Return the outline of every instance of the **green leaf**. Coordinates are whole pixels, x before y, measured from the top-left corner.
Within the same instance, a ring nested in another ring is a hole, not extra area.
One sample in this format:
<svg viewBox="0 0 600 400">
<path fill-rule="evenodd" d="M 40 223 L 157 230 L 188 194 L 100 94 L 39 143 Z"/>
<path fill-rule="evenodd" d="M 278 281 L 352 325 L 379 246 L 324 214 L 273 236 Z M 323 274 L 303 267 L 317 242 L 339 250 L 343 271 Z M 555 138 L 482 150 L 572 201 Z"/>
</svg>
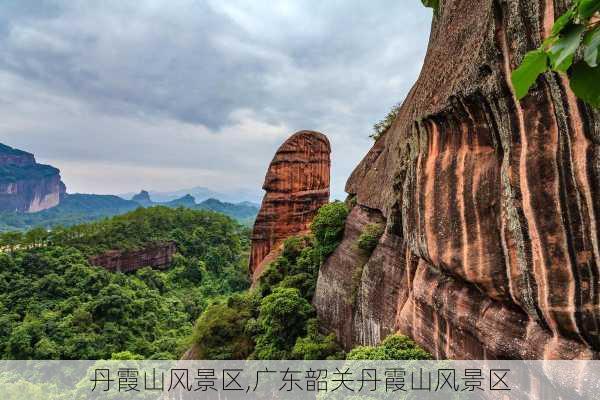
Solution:
<svg viewBox="0 0 600 400">
<path fill-rule="evenodd" d="M 600 67 L 591 67 L 584 62 L 579 62 L 574 65 L 570 72 L 570 87 L 576 95 L 578 97 L 587 103 L 595 107 L 600 107 Z"/>
<path fill-rule="evenodd" d="M 598 66 L 599 57 L 600 37 L 600 27 L 597 28 L 587 33 L 584 39 L 583 43 L 585 47 L 584 50 L 584 59 L 588 64 L 589 66 L 594 67 Z"/>
<path fill-rule="evenodd" d="M 422 2 L 425 7 L 432 8 L 433 8 L 436 12 L 439 6 L 439 0 L 422 0 Z"/>
<path fill-rule="evenodd" d="M 586 20 L 592 16 L 596 12 L 600 11 L 600 0 L 580 0 L 578 7 L 578 13 L 580 18 Z"/>
<path fill-rule="evenodd" d="M 568 68 L 572 65 L 574 55 L 582 40 L 582 35 L 586 28 L 582 25 L 571 25 L 565 29 L 559 38 L 548 51 L 551 65 L 554 70 L 561 72 L 566 72 Z"/>
<path fill-rule="evenodd" d="M 543 49 L 537 49 L 526 54 L 523 61 L 519 67 L 512 72 L 511 80 L 517 97 L 519 99 L 523 98 L 528 92 L 530 88 L 535 82 L 538 76 L 547 70 L 548 57 L 546 53 Z"/>
<path fill-rule="evenodd" d="M 575 14 L 576 8 L 573 6 L 561 16 L 557 19 L 553 25 L 551 33 L 552 36 L 555 36 L 562 32 L 562 31 L 572 20 Z"/>
</svg>

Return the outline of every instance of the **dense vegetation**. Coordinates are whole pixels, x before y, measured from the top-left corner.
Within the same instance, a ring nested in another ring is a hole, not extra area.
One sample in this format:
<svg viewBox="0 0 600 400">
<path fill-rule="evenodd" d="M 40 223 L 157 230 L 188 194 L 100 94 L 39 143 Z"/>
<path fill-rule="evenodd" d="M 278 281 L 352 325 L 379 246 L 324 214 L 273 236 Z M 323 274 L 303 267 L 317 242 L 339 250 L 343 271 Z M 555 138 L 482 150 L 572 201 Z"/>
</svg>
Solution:
<svg viewBox="0 0 600 400">
<path fill-rule="evenodd" d="M 331 254 L 343 239 L 345 221 L 349 211 L 344 203 L 336 202 L 324 206 L 319 210 L 311 226 L 311 235 L 303 237 L 293 237 L 286 240 L 280 256 L 268 266 L 253 289 L 227 297 L 209 306 L 199 318 L 194 331 L 194 356 L 199 359 L 302 359 L 306 360 L 327 359 L 344 359 L 344 354 L 333 334 L 325 335 L 319 332 L 315 311 L 311 303 L 315 290 L 319 267 L 327 256 Z M 351 359 L 373 359 L 377 357 L 384 359 L 427 359 L 432 357 L 405 336 L 392 336 L 376 348 L 360 347 L 350 353 Z M 370 227 L 365 241 L 372 242 L 382 234 L 382 226 Z"/>
<path fill-rule="evenodd" d="M 320 333 L 312 302 L 319 267 L 342 240 L 348 211 L 344 203 L 337 202 L 321 207 L 311 226 L 312 235 L 286 239 L 280 256 L 269 265 L 254 288 L 250 289 L 247 274 L 248 230 L 222 214 L 204 211 L 163 207 L 141 208 L 127 214 L 98 222 L 50 231 L 37 228 L 24 233 L 10 232 L 0 235 L 0 354 L 3 359 L 143 359 L 177 359 L 191 346 L 196 359 L 342 359 L 344 354 L 333 336 Z M 175 241 L 178 250 L 171 268 L 165 272 L 144 268 L 130 274 L 114 273 L 89 265 L 87 257 L 112 249 L 135 249 L 165 241 Z M 401 357 L 425 357 L 413 342 L 404 340 L 392 349 Z M 392 354 L 390 342 L 385 341 L 381 350 L 361 348 L 351 353 L 352 357 Z M 373 241 L 381 230 L 373 228 L 365 242 Z"/>
<path fill-rule="evenodd" d="M 14 183 L 23 180 L 39 180 L 47 177 L 56 176 L 59 174 L 59 170 L 51 166 L 42 164 L 36 164 L 32 165 L 24 166 L 4 165 L 0 165 L 0 184 Z"/>
<path fill-rule="evenodd" d="M 143 206 L 161 205 L 158 203 L 144 204 L 110 195 L 72 194 L 64 195 L 59 205 L 50 209 L 35 213 L 28 214 L 12 212 L 0 212 L 0 231 L 23 230 L 39 227 L 50 229 L 60 226 L 71 226 L 90 222 L 117 215 L 123 214 Z M 251 225 L 258 211 L 255 205 L 247 203 L 232 204 L 213 199 L 209 199 L 198 204 L 197 205 L 191 196 L 191 204 L 186 197 L 163 204 L 170 208 L 184 207 L 201 210 L 210 210 L 220 212 L 234 218 L 244 225 Z"/>
<path fill-rule="evenodd" d="M 224 359 L 310 359 L 343 358 L 343 353 L 337 344 L 333 335 L 323 335 L 319 333 L 314 309 L 310 303 L 314 294 L 318 270 L 323 258 L 330 254 L 341 241 L 348 211 L 344 203 L 336 202 L 324 206 L 319 210 L 311 226 L 312 235 L 305 237 L 292 237 L 285 241 L 281 256 L 267 267 L 255 288 L 244 293 L 233 295 L 208 307 L 196 324 L 194 335 L 194 353 L 197 358 Z"/>
<path fill-rule="evenodd" d="M 432 359 L 431 355 L 421 348 L 413 341 L 409 338 L 402 335 L 395 334 L 388 336 L 379 346 L 359 346 L 350 351 L 347 356 L 347 360 L 425 360 Z"/>
<path fill-rule="evenodd" d="M 24 234 L 10 233 L 1 235 L 3 252 L 0 257 L 0 358 L 41 359 L 55 358 L 70 359 L 129 358 L 150 358 L 177 359 L 188 346 L 194 322 L 213 298 L 246 289 L 248 285 L 246 267 L 249 231 L 227 217 L 213 212 L 155 207 L 143 209 L 105 221 L 47 232 L 41 228 Z M 179 250 L 171 268 L 164 272 L 144 268 L 133 274 L 112 273 L 89 265 L 86 256 L 110 248 L 129 248 L 143 246 L 149 241 L 175 240 Z"/>
</svg>

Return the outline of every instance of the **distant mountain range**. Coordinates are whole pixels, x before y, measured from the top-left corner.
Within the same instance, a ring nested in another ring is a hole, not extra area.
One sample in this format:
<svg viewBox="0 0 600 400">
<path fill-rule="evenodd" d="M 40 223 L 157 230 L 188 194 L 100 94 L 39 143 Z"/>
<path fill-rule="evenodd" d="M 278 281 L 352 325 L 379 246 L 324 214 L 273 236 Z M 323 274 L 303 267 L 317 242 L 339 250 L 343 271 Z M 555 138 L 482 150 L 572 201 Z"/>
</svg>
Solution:
<svg viewBox="0 0 600 400">
<path fill-rule="evenodd" d="M 219 193 L 203 187 L 199 187 L 171 192 L 150 192 L 143 190 L 140 193 L 120 196 L 87 194 L 67 194 L 65 186 L 61 180 L 60 171 L 52 166 L 38 164 L 33 154 L 0 143 L 0 231 L 13 230 L 24 230 L 36 227 L 44 227 L 48 229 L 60 225 L 67 226 L 91 221 L 124 213 L 142 207 L 150 207 L 160 205 L 173 208 L 180 207 L 211 210 L 225 214 L 248 226 L 254 221 L 260 206 L 250 201 L 260 201 L 260 194 L 241 190 L 233 191 L 228 194 Z"/>
<path fill-rule="evenodd" d="M 173 208 L 180 207 L 211 210 L 225 214 L 243 223 L 253 222 L 260 208 L 258 204 L 246 201 L 236 203 L 224 202 L 214 198 L 209 198 L 197 204 L 195 197 L 187 193 L 183 196 L 169 201 L 154 201 L 152 195 L 148 192 L 143 190 L 139 193 L 131 197 L 131 201 L 136 203 L 140 206 L 145 207 L 149 207 L 159 205 L 165 206 Z"/>
<path fill-rule="evenodd" d="M 152 199 L 157 202 L 167 202 L 179 199 L 187 195 L 194 197 L 196 201 L 201 202 L 208 199 L 218 199 L 221 201 L 232 203 L 246 202 L 255 203 L 259 203 L 262 199 L 263 193 L 261 189 L 253 191 L 242 189 L 237 189 L 227 192 L 218 192 L 205 187 L 198 186 L 187 189 L 183 189 L 172 191 L 158 191 L 148 190 L 147 192 Z M 118 196 L 127 199 L 131 198 L 137 194 L 134 193 L 125 193 Z"/>
<path fill-rule="evenodd" d="M 189 195 L 167 202 L 154 202 L 147 192 L 142 192 L 129 201 L 118 196 L 110 195 L 80 194 L 64 194 L 58 206 L 36 213 L 0 212 L 0 231 L 15 230 L 25 230 L 35 227 L 43 227 L 47 229 L 57 226 L 69 226 L 88 222 L 125 213 L 141 207 L 150 207 L 160 205 L 173 208 L 181 207 L 210 210 L 228 215 L 243 224 L 248 225 L 252 224 L 259 210 L 259 205 L 248 202 L 243 202 L 235 204 L 221 201 L 216 199 L 208 199 L 196 204 L 194 197 Z"/>
</svg>

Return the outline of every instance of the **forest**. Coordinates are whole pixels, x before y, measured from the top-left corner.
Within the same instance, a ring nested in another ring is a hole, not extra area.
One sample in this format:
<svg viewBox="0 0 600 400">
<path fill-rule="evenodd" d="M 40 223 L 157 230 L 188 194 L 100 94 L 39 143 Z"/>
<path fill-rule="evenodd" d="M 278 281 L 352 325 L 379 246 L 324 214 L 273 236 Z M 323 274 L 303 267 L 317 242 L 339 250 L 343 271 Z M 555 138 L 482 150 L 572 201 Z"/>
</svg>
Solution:
<svg viewBox="0 0 600 400">
<path fill-rule="evenodd" d="M 0 256 L 0 353 L 2 359 L 105 359 L 114 358 L 176 359 L 185 351 L 195 321 L 211 299 L 247 288 L 246 257 L 248 246 L 248 230 L 224 215 L 208 211 L 155 207 L 139 210 L 104 221 L 46 232 L 42 229 L 31 230 L 24 234 L 12 232 L 1 235 L 3 252 Z M 88 263 L 87 257 L 109 249 L 136 248 L 151 241 L 174 240 L 179 248 L 170 270 L 160 271 L 144 268 L 132 274 L 112 273 Z"/>
<path fill-rule="evenodd" d="M 141 208 L 126 214 L 97 222 L 49 231 L 39 228 L 24 232 L 6 232 L 0 235 L 0 352 L 2 359 L 178 359 L 189 349 L 195 359 L 321 359 L 363 359 L 389 357 L 400 359 L 427 358 L 431 357 L 406 337 L 394 336 L 377 347 L 360 347 L 347 354 L 339 346 L 334 335 L 320 332 L 314 308 L 311 304 L 320 265 L 341 241 L 348 209 L 344 203 L 335 202 L 321 207 L 311 226 L 311 234 L 287 239 L 280 257 L 268 266 L 257 284 L 250 288 L 247 267 L 249 244 L 249 230 L 227 216 L 210 211 L 162 207 Z M 169 269 L 164 271 L 144 268 L 128 274 L 111 272 L 89 264 L 88 258 L 108 250 L 131 250 L 166 241 L 174 241 L 178 250 Z"/>
</svg>

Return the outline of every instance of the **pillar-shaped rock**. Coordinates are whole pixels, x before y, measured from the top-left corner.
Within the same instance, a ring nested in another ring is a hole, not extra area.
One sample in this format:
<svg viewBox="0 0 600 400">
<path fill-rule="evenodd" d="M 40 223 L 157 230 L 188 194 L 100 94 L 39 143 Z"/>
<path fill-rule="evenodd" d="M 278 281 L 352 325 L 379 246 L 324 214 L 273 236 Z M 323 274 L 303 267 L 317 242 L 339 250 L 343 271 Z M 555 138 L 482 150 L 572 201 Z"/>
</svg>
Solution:
<svg viewBox="0 0 600 400">
<path fill-rule="evenodd" d="M 252 244 L 249 268 L 254 280 L 260 275 L 264 266 L 273 259 L 284 240 L 288 237 L 307 232 L 311 221 L 317 210 L 329 201 L 330 171 L 330 145 L 326 136 L 318 132 L 310 131 L 299 131 L 286 140 L 278 149 L 267 171 L 263 187 L 266 192 L 258 215 L 255 222 L 252 235 Z"/>
</svg>

